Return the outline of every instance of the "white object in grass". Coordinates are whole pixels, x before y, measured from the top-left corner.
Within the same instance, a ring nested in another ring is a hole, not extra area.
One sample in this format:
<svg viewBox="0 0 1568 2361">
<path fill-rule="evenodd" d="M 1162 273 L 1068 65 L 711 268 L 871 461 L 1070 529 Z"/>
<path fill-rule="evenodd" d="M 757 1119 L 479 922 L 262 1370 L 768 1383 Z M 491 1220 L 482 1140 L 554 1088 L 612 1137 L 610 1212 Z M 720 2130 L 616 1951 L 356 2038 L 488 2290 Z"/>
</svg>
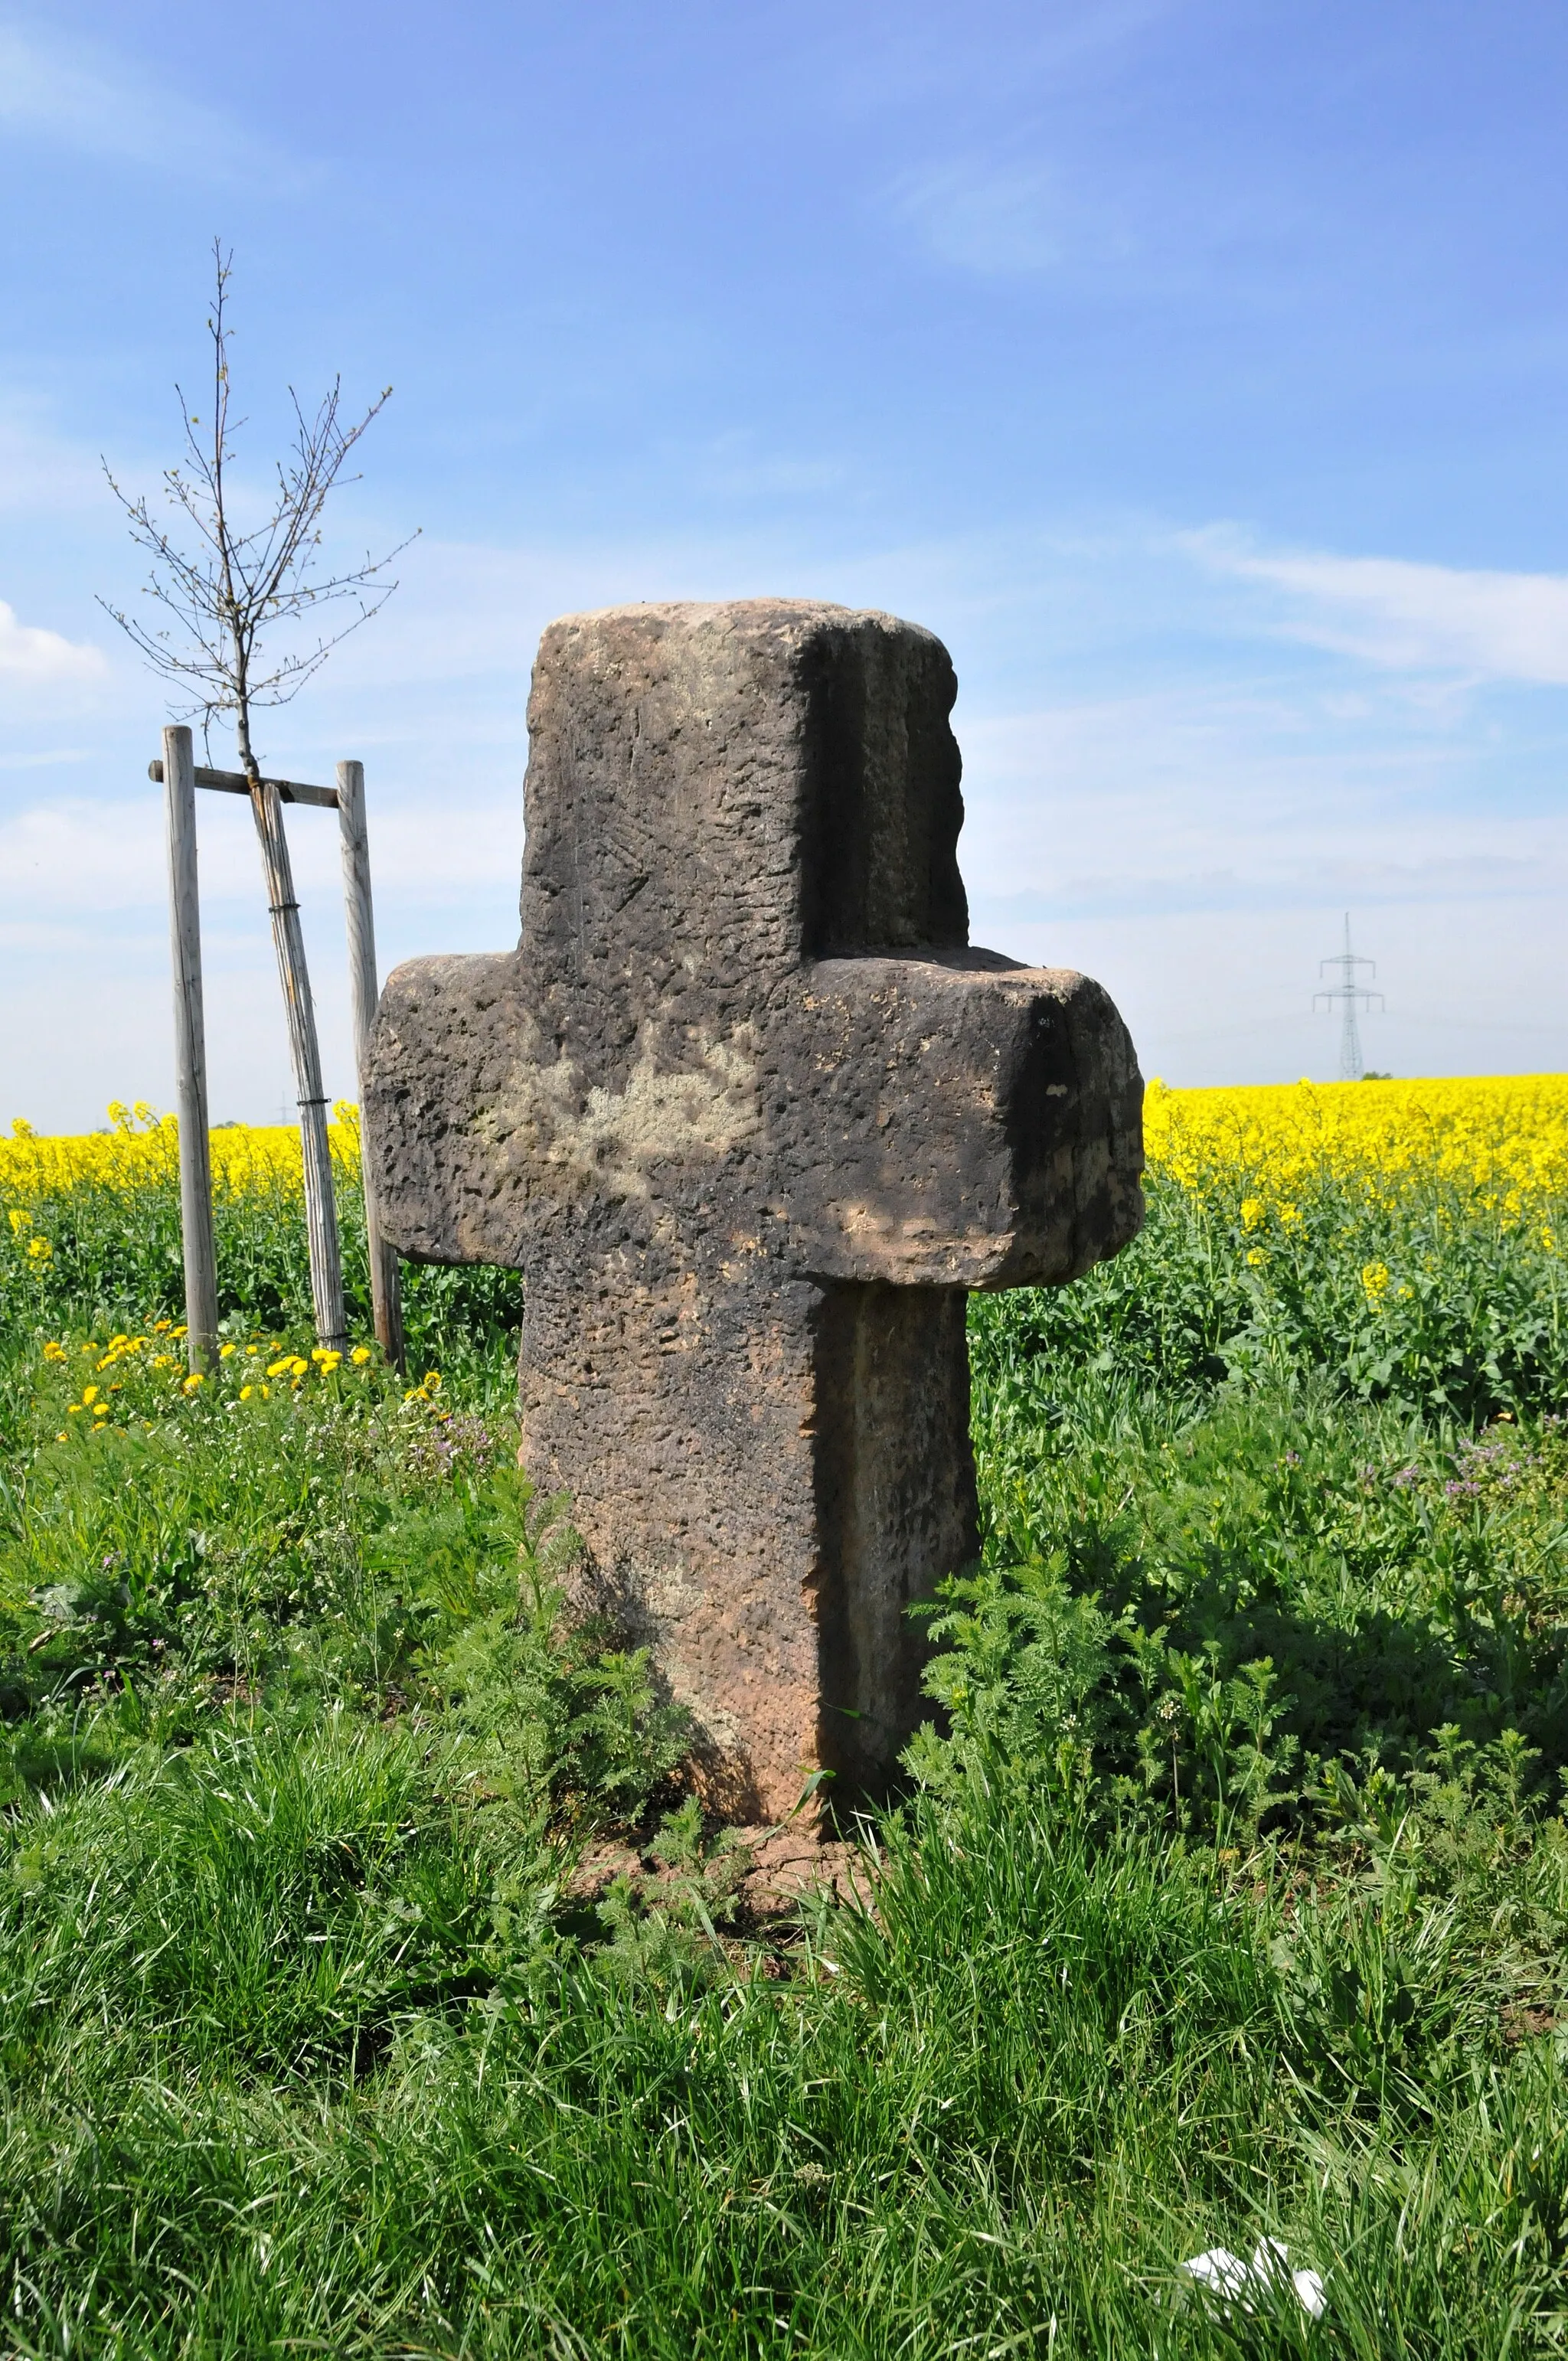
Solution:
<svg viewBox="0 0 1568 2361">
<path fill-rule="evenodd" d="M 1181 2268 L 1200 2283 L 1228 2302 L 1237 2302 L 1249 2313 L 1254 2308 L 1247 2296 L 1289 2285 L 1301 2307 L 1314 2321 L 1322 2317 L 1327 2302 L 1321 2275 L 1310 2268 L 1291 2271 L 1287 2247 L 1276 2238 L 1258 2243 L 1249 2264 L 1225 2247 L 1212 2248 L 1185 2261 Z"/>
</svg>

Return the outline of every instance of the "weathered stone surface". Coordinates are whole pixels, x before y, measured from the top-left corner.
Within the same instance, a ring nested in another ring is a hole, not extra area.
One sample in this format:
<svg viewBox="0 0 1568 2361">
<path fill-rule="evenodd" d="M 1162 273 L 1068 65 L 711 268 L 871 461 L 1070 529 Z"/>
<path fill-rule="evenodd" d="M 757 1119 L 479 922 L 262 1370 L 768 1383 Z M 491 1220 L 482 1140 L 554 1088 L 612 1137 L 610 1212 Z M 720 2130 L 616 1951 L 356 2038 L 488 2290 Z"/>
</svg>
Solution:
<svg viewBox="0 0 1568 2361">
<path fill-rule="evenodd" d="M 385 1228 L 407 1255 L 520 1267 L 527 1279 L 521 1381 L 526 1464 L 543 1487 L 570 1490 L 594 1593 L 652 1647 L 674 1694 L 694 1708 L 714 1799 L 734 1814 L 787 1809 L 814 1766 L 863 1785 L 885 1773 L 916 1712 L 919 1646 L 905 1609 L 973 1552 L 975 1507 L 963 1312 L 967 1290 L 1068 1281 L 1135 1235 L 1141 1218 L 1141 1083 L 1126 1030 L 1097 984 L 971 949 L 956 850 L 962 814 L 950 659 L 932 634 L 888 617 L 810 603 L 637 607 L 564 619 L 544 633 L 533 680 L 521 949 L 510 954 L 417 961 L 390 977 L 373 1035 L 365 1107 Z"/>
</svg>

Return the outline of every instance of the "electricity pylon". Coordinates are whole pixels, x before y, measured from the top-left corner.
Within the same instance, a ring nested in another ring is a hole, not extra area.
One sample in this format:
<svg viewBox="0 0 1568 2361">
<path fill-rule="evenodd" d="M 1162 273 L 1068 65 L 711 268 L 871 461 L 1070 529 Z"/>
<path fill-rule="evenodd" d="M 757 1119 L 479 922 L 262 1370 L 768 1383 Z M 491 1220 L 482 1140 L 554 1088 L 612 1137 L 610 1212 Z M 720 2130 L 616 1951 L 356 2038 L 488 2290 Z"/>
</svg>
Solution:
<svg viewBox="0 0 1568 2361">
<path fill-rule="evenodd" d="M 1357 1081 L 1363 1078 L 1364 1069 L 1357 1018 L 1358 1005 L 1369 1011 L 1375 1000 L 1382 1010 L 1386 1005 L 1383 994 L 1358 984 L 1354 969 L 1365 964 L 1376 974 L 1376 961 L 1354 954 L 1351 944 L 1349 913 L 1344 914 L 1344 947 L 1343 952 L 1320 961 L 1320 973 L 1333 968 L 1340 972 L 1340 982 L 1314 994 L 1314 1012 L 1321 1003 L 1332 1008 L 1338 1004 L 1342 1011 L 1340 1076 L 1342 1081 Z"/>
</svg>

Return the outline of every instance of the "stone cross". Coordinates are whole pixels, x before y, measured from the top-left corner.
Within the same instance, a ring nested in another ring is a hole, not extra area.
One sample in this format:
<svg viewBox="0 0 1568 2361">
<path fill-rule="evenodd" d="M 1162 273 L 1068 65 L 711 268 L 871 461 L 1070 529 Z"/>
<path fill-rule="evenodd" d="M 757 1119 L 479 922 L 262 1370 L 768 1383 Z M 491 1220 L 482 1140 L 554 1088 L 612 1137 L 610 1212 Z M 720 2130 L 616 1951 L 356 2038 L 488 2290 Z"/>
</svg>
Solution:
<svg viewBox="0 0 1568 2361">
<path fill-rule="evenodd" d="M 635 606 L 559 620 L 544 632 L 532 680 L 520 949 L 506 954 L 422 959 L 396 970 L 384 991 L 364 1074 L 365 1116 L 384 1229 L 406 1256 L 520 1268 L 526 1280 L 520 1383 L 525 1465 L 541 1488 L 567 1490 L 586 1551 L 578 1596 L 651 1649 L 670 1693 L 692 1710 L 706 1794 L 733 1819 L 787 1811 L 815 1769 L 861 1794 L 884 1782 L 918 1714 L 921 1636 L 905 1611 L 977 1548 L 965 1318 L 968 1290 L 1067 1282 L 1129 1241 L 1141 1223 L 1141 1083 L 1127 1031 L 1095 983 L 971 949 L 956 846 L 962 818 L 951 659 L 930 632 L 884 615 L 810 602 Z"/>
</svg>

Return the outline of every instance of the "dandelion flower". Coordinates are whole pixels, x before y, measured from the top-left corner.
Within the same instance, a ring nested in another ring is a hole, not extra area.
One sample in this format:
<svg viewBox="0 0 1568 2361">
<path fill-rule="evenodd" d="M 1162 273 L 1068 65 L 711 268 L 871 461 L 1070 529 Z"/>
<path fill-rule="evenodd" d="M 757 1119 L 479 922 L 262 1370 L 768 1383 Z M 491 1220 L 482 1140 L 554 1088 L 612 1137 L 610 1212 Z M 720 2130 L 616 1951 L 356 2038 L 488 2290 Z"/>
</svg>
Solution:
<svg viewBox="0 0 1568 2361">
<path fill-rule="evenodd" d="M 181 1390 L 188 1395 L 193 1395 L 204 1382 L 203 1374 L 199 1371 L 193 1371 L 183 1379 Z"/>
<path fill-rule="evenodd" d="M 355 1366 L 362 1367 L 368 1363 L 373 1357 L 370 1348 L 362 1345 L 354 1348 L 350 1357 Z"/>
</svg>

